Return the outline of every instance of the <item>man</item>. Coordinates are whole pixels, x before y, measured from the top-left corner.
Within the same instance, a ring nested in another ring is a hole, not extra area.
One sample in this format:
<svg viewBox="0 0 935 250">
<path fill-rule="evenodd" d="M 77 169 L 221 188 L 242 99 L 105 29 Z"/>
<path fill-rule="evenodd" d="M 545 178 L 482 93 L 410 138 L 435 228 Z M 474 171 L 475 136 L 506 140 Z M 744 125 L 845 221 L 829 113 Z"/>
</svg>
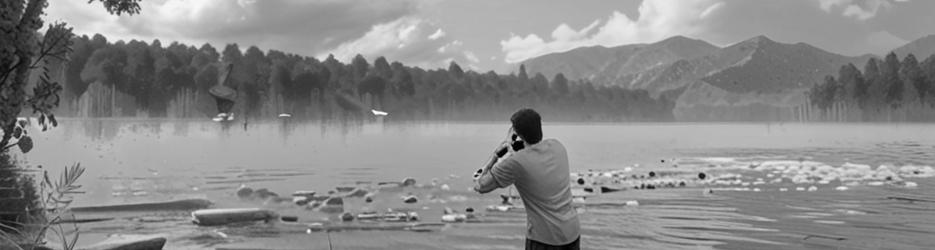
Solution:
<svg viewBox="0 0 935 250">
<path fill-rule="evenodd" d="M 566 149 L 560 142 L 554 139 L 542 140 L 541 117 L 537 112 L 531 109 L 521 109 L 512 115 L 511 120 L 512 126 L 510 135 L 514 133 L 522 140 L 525 147 L 513 153 L 509 139 L 497 148 L 478 179 L 474 190 L 480 193 L 487 193 L 496 189 L 515 185 L 524 204 L 527 216 L 526 249 L 580 249 L 580 226 L 576 210 L 572 206 L 572 196 L 570 186 L 569 166 Z M 512 154 L 498 162 L 497 153 L 505 148 Z"/>
</svg>

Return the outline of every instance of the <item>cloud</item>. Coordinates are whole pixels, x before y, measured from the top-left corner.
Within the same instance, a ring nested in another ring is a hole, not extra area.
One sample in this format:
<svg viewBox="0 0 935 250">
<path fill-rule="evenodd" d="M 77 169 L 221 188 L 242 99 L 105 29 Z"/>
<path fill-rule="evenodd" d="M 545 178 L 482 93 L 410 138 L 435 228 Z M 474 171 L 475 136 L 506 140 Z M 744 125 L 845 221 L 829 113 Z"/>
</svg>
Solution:
<svg viewBox="0 0 935 250">
<path fill-rule="evenodd" d="M 896 2 L 907 2 L 910 0 L 818 0 L 820 8 L 826 12 L 830 13 L 840 11 L 843 16 L 854 18 L 860 20 L 866 20 L 875 17 L 880 9 L 888 9 L 893 7 Z"/>
<path fill-rule="evenodd" d="M 374 25 L 362 36 L 348 41 L 339 45 L 335 48 L 321 52 L 318 56 L 324 57 L 331 53 L 339 60 L 347 62 L 359 53 L 366 58 L 372 59 L 384 55 L 389 61 L 402 61 L 410 65 L 428 68 L 446 67 L 450 61 L 465 63 L 477 63 L 477 57 L 471 52 L 463 50 L 463 43 L 438 34 L 441 30 L 434 24 L 421 18 L 413 16 L 408 16 L 391 21 Z"/>
<path fill-rule="evenodd" d="M 432 40 L 436 40 L 440 38 L 445 36 L 447 34 L 440 28 L 434 33 L 433 33 L 427 37 L 428 39 Z"/>
<path fill-rule="evenodd" d="M 598 45 L 607 46 L 617 46 L 625 44 L 653 42 L 675 35 L 683 35 L 690 36 L 702 33 L 706 19 L 715 14 L 726 4 L 719 0 L 644 0 L 639 7 L 639 18 L 633 19 L 615 10 L 605 21 L 596 20 L 589 25 L 579 30 L 574 30 L 566 24 L 560 24 L 551 34 L 550 40 L 546 40 L 534 34 L 521 35 L 511 34 L 509 38 L 500 41 L 501 49 L 505 54 L 504 61 L 508 63 L 517 63 L 529 58 L 551 53 L 569 50 L 577 47 Z"/>
<path fill-rule="evenodd" d="M 112 39 L 132 39 L 149 40 L 157 38 L 164 42 L 177 40 L 195 45 L 208 42 L 218 45 L 235 42 L 242 46 L 255 45 L 265 49 L 275 49 L 304 54 L 314 54 L 360 36 L 369 30 L 374 24 L 387 22 L 417 12 L 419 3 L 412 0 L 386 0 L 376 1 L 354 0 L 240 0 L 236 1 L 222 0 L 148 0 L 141 2 L 142 14 L 116 17 L 107 14 L 97 1 L 89 5 L 86 1 L 52 1 L 48 9 L 48 16 L 53 20 L 63 20 L 75 27 L 76 33 L 83 34 L 101 33 Z"/>
</svg>

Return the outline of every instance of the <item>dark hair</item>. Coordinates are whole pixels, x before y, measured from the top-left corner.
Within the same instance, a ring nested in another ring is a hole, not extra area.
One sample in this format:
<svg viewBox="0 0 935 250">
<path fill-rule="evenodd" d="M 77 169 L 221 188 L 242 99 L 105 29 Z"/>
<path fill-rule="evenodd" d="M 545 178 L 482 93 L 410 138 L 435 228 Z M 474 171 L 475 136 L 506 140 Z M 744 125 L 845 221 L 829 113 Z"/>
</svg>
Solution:
<svg viewBox="0 0 935 250">
<path fill-rule="evenodd" d="M 511 117 L 511 122 L 515 132 L 518 135 L 525 141 L 530 144 L 538 143 L 542 139 L 541 118 L 537 112 L 528 108 L 517 110 Z"/>
</svg>

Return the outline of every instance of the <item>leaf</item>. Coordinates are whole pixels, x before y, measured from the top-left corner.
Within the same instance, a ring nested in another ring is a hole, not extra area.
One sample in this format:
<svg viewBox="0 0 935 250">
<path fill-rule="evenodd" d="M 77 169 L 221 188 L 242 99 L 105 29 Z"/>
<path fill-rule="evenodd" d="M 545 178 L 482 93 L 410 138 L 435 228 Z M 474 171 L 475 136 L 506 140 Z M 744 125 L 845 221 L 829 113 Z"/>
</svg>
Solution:
<svg viewBox="0 0 935 250">
<path fill-rule="evenodd" d="M 20 149 L 24 154 L 30 152 L 33 147 L 33 142 L 30 136 L 26 135 L 19 139 L 20 140 L 16 143 Z"/>
</svg>

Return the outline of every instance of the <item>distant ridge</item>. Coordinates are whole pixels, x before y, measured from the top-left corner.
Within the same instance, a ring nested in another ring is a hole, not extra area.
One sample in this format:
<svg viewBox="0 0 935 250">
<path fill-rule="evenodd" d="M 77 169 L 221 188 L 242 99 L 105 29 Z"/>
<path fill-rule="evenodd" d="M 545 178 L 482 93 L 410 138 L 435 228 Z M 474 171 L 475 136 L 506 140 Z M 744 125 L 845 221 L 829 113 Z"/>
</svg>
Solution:
<svg viewBox="0 0 935 250">
<path fill-rule="evenodd" d="M 929 35 L 910 42 L 902 46 L 892 50 L 900 59 L 911 53 L 912 54 L 921 61 L 927 58 L 935 53 L 935 35 Z"/>
<path fill-rule="evenodd" d="M 832 53 L 805 43 L 788 44 L 775 41 L 765 36 L 761 35 L 721 48 L 701 40 L 678 36 L 673 37 L 651 44 L 636 44 L 607 48 L 598 46 L 571 50 L 530 59 L 524 62 L 529 74 L 541 73 L 549 77 L 560 72 L 570 79 L 586 79 L 598 85 L 614 85 L 649 91 L 654 96 L 663 96 L 676 100 L 676 118 L 680 120 L 724 120 L 724 115 L 732 115 L 740 108 L 758 115 L 762 112 L 764 120 L 775 119 L 787 108 L 804 103 L 805 91 L 828 75 L 836 75 L 839 68 L 849 63 L 862 66 L 872 55 L 853 57 Z M 922 51 L 928 48 L 935 50 L 935 36 L 930 36 L 924 41 L 917 41 L 906 46 L 905 50 Z"/>
</svg>

